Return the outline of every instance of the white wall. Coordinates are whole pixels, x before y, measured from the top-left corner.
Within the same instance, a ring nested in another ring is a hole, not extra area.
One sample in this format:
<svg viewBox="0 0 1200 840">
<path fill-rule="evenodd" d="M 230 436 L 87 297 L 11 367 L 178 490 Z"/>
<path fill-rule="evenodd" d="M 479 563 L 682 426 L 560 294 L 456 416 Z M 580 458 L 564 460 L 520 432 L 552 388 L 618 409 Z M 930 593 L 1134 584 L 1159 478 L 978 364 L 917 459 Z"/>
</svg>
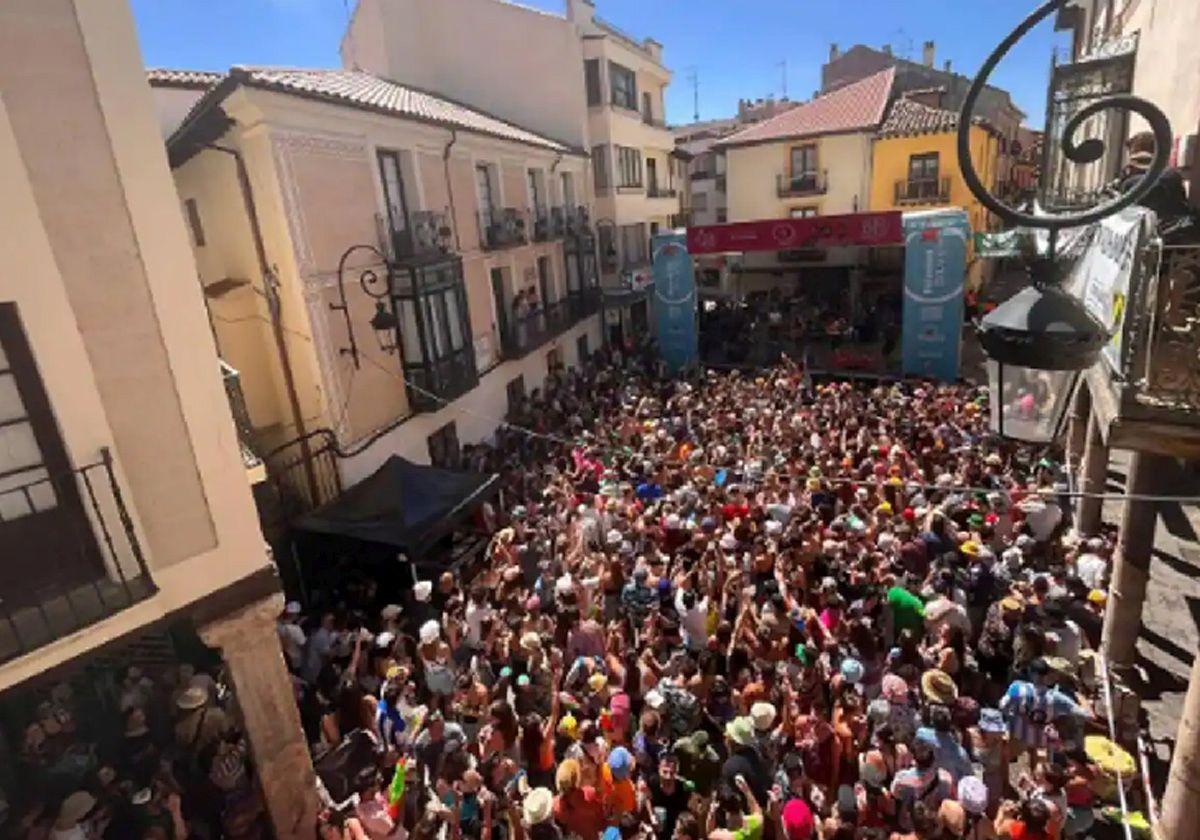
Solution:
<svg viewBox="0 0 1200 840">
<path fill-rule="evenodd" d="M 493 0 L 361 0 L 341 47 L 343 64 L 444 95 L 553 138 L 580 147 L 587 146 L 582 47 L 575 26 L 563 17 Z"/>
<path fill-rule="evenodd" d="M 168 138 L 182 122 L 195 103 L 204 95 L 205 91 L 201 90 L 151 85 L 155 109 L 164 139 Z"/>
</svg>

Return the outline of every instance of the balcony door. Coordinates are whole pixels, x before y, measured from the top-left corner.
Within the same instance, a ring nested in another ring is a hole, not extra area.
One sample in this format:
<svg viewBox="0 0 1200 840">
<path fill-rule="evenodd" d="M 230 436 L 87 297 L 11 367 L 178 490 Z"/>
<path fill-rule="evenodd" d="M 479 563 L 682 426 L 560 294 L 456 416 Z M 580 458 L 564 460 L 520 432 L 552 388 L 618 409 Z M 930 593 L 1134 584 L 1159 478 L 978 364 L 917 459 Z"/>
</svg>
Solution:
<svg viewBox="0 0 1200 840">
<path fill-rule="evenodd" d="M 909 198 L 932 198 L 937 196 L 938 192 L 939 170 L 939 154 L 935 152 L 910 156 L 909 164 L 908 185 Z"/>
<path fill-rule="evenodd" d="M 84 513 L 77 483 L 37 368 L 13 303 L 0 304 L 0 541 L 5 559 L 0 564 L 0 598 L 6 608 L 39 601 L 44 587 L 69 588 L 105 576 L 88 517 Z"/>
<path fill-rule="evenodd" d="M 399 154 L 395 151 L 379 150 L 378 157 L 387 212 L 389 231 L 394 257 L 403 258 L 412 254 L 414 244 L 410 224 L 408 204 L 405 193 L 404 178 Z"/>
<path fill-rule="evenodd" d="M 647 157 L 645 161 L 648 194 L 652 196 L 658 194 L 657 164 L 654 158 Z"/>
</svg>

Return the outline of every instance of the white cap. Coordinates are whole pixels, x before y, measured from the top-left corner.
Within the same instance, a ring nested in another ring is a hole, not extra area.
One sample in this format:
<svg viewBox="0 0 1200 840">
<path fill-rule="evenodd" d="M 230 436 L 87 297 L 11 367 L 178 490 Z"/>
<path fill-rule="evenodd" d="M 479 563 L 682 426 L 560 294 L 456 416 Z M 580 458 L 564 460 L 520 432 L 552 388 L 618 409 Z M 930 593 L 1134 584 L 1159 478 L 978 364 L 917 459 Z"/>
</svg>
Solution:
<svg viewBox="0 0 1200 840">
<path fill-rule="evenodd" d="M 422 625 L 419 631 L 419 635 L 420 639 L 423 644 L 431 644 L 440 638 L 440 626 L 438 622 L 434 620 L 429 620 Z"/>
<path fill-rule="evenodd" d="M 419 602 L 425 602 L 429 601 L 432 591 L 432 581 L 420 581 L 413 585 L 413 596 Z"/>
<path fill-rule="evenodd" d="M 285 606 L 284 611 L 286 615 L 292 616 L 299 615 L 303 609 L 298 601 L 289 601 Z"/>
</svg>

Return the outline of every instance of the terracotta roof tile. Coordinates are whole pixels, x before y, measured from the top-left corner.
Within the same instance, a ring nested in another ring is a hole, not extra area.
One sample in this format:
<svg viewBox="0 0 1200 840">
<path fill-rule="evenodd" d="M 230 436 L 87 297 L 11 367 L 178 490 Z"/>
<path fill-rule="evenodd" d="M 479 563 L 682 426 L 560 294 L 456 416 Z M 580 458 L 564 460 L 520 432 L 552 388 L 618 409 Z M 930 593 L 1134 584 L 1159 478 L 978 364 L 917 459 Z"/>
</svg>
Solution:
<svg viewBox="0 0 1200 840">
<path fill-rule="evenodd" d="M 152 85 L 167 87 L 176 87 L 205 90 L 213 87 L 224 78 L 225 74 L 221 72 L 164 68 L 147 68 L 146 73 L 148 82 Z"/>
<path fill-rule="evenodd" d="M 876 129 L 883 120 L 895 73 L 894 67 L 881 72 L 797 106 L 768 120 L 751 126 L 721 141 L 720 145 L 731 146 L 766 142 L 824 134 Z"/>
<path fill-rule="evenodd" d="M 520 127 L 462 104 L 360 71 L 321 69 L 293 69 L 258 67 L 234 67 L 230 74 L 249 86 L 281 91 L 393 115 L 440 123 L 560 152 L 573 151 L 568 145 Z"/>
<path fill-rule="evenodd" d="M 895 102 L 888 117 L 884 122 L 879 131 L 880 136 L 889 137 L 930 133 L 950 132 L 957 129 L 959 116 L 957 112 L 933 107 L 905 98 Z"/>
</svg>

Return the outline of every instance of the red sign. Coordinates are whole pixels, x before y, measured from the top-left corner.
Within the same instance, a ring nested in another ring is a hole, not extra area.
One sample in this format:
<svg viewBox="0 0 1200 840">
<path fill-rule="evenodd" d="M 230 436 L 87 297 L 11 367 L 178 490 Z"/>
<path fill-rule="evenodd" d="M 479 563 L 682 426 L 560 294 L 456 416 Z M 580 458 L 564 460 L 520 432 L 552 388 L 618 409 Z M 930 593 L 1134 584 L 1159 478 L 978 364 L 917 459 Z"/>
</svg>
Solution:
<svg viewBox="0 0 1200 840">
<path fill-rule="evenodd" d="M 691 227 L 687 229 L 688 252 L 693 255 L 706 253 L 772 251 L 850 246 L 903 245 L 903 237 L 901 213 L 897 211 L 781 219 Z"/>
</svg>

